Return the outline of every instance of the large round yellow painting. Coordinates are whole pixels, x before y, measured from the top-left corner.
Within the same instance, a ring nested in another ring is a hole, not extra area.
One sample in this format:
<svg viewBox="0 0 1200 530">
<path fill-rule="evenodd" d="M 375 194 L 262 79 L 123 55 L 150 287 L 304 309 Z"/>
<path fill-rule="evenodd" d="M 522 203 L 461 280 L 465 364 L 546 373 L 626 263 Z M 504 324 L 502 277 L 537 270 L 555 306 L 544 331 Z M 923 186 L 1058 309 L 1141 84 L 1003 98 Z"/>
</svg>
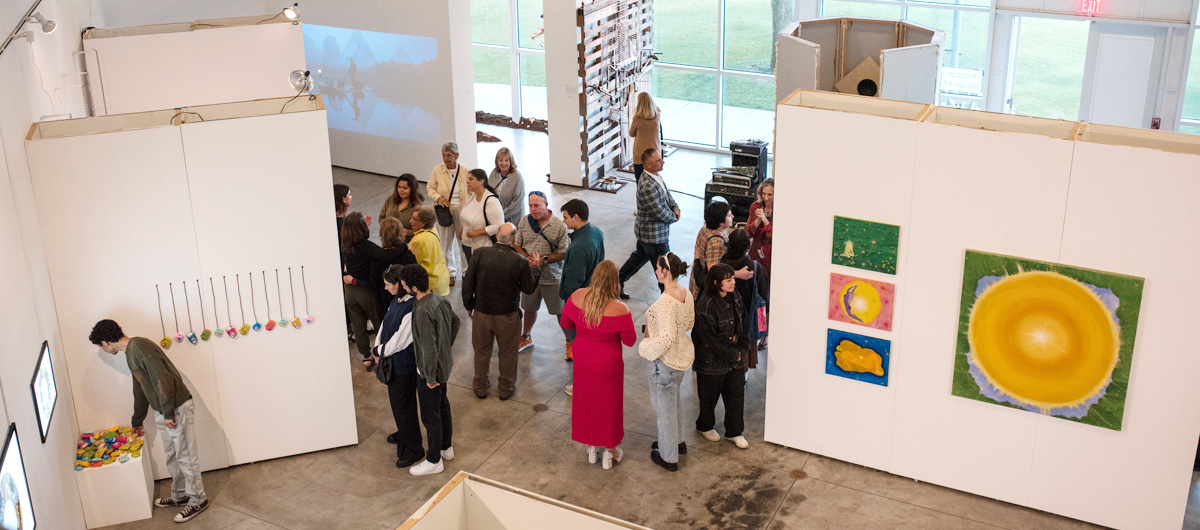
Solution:
<svg viewBox="0 0 1200 530">
<path fill-rule="evenodd" d="M 1032 271 L 1005 277 L 990 286 L 976 301 L 970 315 L 968 338 L 974 360 L 983 374 L 999 391 L 1025 403 L 1044 409 L 1076 406 L 1086 402 L 1106 387 L 1117 362 L 1120 341 L 1117 328 L 1109 310 L 1095 293 L 1083 283 L 1054 272 Z"/>
<path fill-rule="evenodd" d="M 1115 430 L 1121 429 L 1133 357 L 1144 279 L 1138 277 L 968 250 L 965 259 L 952 395 L 1007 406 Z"/>
</svg>

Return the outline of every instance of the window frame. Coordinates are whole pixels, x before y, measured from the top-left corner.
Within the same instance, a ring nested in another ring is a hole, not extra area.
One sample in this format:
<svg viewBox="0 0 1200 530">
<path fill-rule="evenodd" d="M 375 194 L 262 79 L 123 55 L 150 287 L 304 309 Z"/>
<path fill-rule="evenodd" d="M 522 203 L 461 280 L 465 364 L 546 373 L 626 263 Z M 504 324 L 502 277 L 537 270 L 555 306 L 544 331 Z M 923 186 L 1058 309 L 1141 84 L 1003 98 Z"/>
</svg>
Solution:
<svg viewBox="0 0 1200 530">
<path fill-rule="evenodd" d="M 510 113 L 510 121 L 517 122 L 523 117 L 524 111 L 523 88 L 520 68 L 522 55 L 537 55 L 542 56 L 544 61 L 545 50 L 541 48 L 529 48 L 520 46 L 521 38 L 519 31 L 519 0 L 507 0 L 508 7 L 509 43 L 499 45 L 472 41 L 472 50 L 483 49 L 509 52 L 509 80 L 511 100 Z M 549 117 L 539 117 L 544 120 Z"/>
</svg>

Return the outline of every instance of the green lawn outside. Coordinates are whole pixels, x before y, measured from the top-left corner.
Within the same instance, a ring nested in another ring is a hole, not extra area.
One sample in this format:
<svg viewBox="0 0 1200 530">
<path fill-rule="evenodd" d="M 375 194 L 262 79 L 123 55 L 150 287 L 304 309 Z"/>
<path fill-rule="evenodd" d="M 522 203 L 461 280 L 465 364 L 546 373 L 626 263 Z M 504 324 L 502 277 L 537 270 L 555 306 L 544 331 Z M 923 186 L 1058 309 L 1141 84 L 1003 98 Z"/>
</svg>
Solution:
<svg viewBox="0 0 1200 530">
<path fill-rule="evenodd" d="M 1029 17 L 1022 17 L 1013 94 L 1014 107 L 1016 114 L 1070 120 L 1078 120 L 1079 108 L 1088 35 L 1088 22 L 1080 20 L 1069 20 Z"/>
</svg>

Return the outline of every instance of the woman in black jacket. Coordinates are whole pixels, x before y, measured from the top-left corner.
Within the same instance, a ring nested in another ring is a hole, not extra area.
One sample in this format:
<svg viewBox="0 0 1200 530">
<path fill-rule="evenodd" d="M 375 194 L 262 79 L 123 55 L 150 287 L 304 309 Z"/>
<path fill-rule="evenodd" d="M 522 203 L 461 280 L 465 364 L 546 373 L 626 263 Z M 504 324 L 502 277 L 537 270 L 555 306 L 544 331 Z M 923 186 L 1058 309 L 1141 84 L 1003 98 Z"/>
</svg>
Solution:
<svg viewBox="0 0 1200 530">
<path fill-rule="evenodd" d="M 761 299 L 764 304 L 769 302 L 769 281 L 768 274 L 760 264 L 749 257 L 748 253 L 752 240 L 748 232 L 740 228 L 733 231 L 728 237 L 727 251 L 720 261 L 736 271 L 744 267 L 754 272 L 751 279 L 736 279 L 735 291 L 742 303 L 746 318 L 748 339 L 752 342 L 758 342 L 758 300 Z M 758 349 L 751 349 L 748 360 L 748 369 L 755 369 L 758 363 Z"/>
<path fill-rule="evenodd" d="M 749 351 L 752 345 L 748 338 L 745 311 L 739 296 L 735 292 L 734 270 L 727 264 L 719 263 L 710 268 L 704 280 L 704 289 L 695 311 L 696 319 L 692 335 L 696 355 L 693 367 L 697 375 L 697 390 L 701 407 L 695 428 L 709 441 L 719 441 L 721 437 L 715 430 L 715 407 L 719 398 L 723 403 L 725 410 L 725 435 L 738 447 L 744 449 L 750 446 L 743 436 L 745 377 Z"/>
<path fill-rule="evenodd" d="M 368 239 L 370 234 L 361 212 L 354 211 L 345 215 L 341 233 L 341 250 L 345 271 L 343 278 L 345 305 L 350 317 L 357 349 L 362 356 L 364 365 L 368 370 L 374 366 L 370 353 L 370 343 L 366 326 L 368 319 L 377 331 L 381 326 L 382 314 L 378 292 L 382 287 L 382 271 L 386 264 L 396 262 L 408 248 L 402 245 L 387 251 Z"/>
</svg>

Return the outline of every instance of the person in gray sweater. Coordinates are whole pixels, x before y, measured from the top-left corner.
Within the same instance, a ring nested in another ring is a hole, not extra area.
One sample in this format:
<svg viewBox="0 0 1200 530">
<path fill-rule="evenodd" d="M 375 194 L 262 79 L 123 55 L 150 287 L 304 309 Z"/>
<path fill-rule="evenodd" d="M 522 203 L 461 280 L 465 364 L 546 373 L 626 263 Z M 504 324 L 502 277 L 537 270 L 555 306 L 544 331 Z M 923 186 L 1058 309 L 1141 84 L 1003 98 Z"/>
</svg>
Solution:
<svg viewBox="0 0 1200 530">
<path fill-rule="evenodd" d="M 503 207 L 505 222 L 512 223 L 516 225 L 525 214 L 525 188 L 522 175 L 518 170 L 512 152 L 506 147 L 499 149 L 495 157 L 495 168 L 489 173 L 488 184 L 493 188 Z"/>
<path fill-rule="evenodd" d="M 446 392 L 446 384 L 453 366 L 452 345 L 462 323 L 445 298 L 430 291 L 428 274 L 422 266 L 410 263 L 401 270 L 401 283 L 404 290 L 416 298 L 413 311 L 412 330 L 418 376 L 417 388 L 420 416 L 426 430 L 427 450 L 426 460 L 408 469 L 411 475 L 421 476 L 439 473 L 444 470 L 444 460 L 453 460 L 451 411 Z"/>
</svg>

